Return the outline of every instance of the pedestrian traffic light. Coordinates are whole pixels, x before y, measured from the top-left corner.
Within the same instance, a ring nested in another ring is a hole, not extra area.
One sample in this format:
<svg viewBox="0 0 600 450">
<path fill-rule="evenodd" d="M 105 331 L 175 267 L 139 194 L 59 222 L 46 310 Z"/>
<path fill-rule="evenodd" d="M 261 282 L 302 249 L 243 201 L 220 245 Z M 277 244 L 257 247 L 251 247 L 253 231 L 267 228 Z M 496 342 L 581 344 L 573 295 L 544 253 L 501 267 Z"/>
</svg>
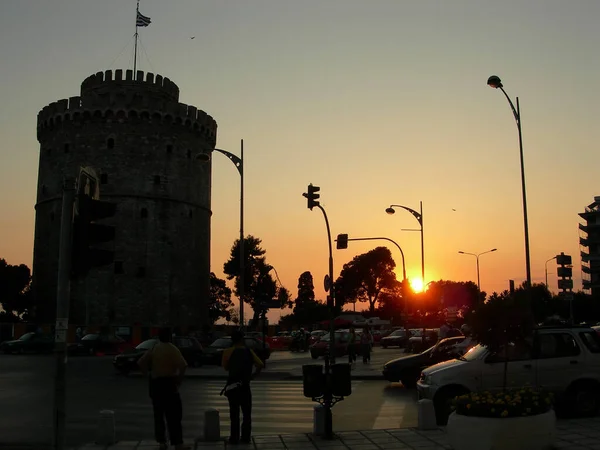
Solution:
<svg viewBox="0 0 600 450">
<path fill-rule="evenodd" d="M 348 247 L 348 234 L 338 234 L 336 241 L 336 248 L 339 249 L 347 249 Z"/>
<path fill-rule="evenodd" d="M 307 198 L 307 206 L 311 211 L 315 206 L 319 206 L 320 204 L 318 200 L 320 196 L 320 195 L 316 193 L 320 191 L 320 187 L 314 186 L 311 184 L 309 184 L 307 193 L 303 193 L 303 196 Z"/>
<path fill-rule="evenodd" d="M 90 268 L 104 266 L 112 263 L 114 259 L 114 251 L 95 247 L 98 244 L 114 241 L 115 236 L 115 227 L 96 223 L 96 221 L 114 216 L 116 212 L 116 204 L 95 199 L 91 195 L 97 195 L 94 184 L 98 181 L 88 177 L 84 185 L 80 184 L 76 201 L 73 229 L 72 252 L 72 274 L 74 278 L 86 275 Z"/>
</svg>

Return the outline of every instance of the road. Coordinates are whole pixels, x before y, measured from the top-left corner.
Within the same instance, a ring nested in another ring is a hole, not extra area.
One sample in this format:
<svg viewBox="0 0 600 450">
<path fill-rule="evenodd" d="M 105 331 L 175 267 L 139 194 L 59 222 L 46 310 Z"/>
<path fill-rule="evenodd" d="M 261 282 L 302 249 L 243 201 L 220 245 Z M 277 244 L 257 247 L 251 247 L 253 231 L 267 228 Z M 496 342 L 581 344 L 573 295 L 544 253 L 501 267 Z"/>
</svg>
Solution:
<svg viewBox="0 0 600 450">
<path fill-rule="evenodd" d="M 147 393 L 147 382 L 142 378 L 115 375 L 110 357 L 81 357 L 70 359 L 68 367 L 67 424 L 67 437 L 69 446 L 83 444 L 94 440 L 99 411 L 105 409 L 114 410 L 118 440 L 152 439 L 152 425 L 152 413 Z M 54 358 L 50 356 L 0 355 L 0 403 L 3 412 L 0 424 L 0 444 L 48 444 L 52 438 L 52 422 Z M 416 426 L 417 416 L 414 391 L 407 391 L 400 385 L 390 384 L 382 380 L 353 381 L 353 395 L 334 407 L 334 429 L 338 431 Z M 253 434 L 311 432 L 314 403 L 302 395 L 302 381 L 257 380 L 253 383 L 254 425 Z M 184 406 L 184 428 L 186 437 L 199 436 L 204 409 L 217 408 L 221 413 L 221 433 L 228 436 L 228 409 L 225 397 L 218 396 L 225 381 L 187 377 L 181 389 Z M 274 357 L 266 370 L 277 370 L 276 366 L 296 366 L 311 361 L 307 355 L 283 353 Z"/>
</svg>

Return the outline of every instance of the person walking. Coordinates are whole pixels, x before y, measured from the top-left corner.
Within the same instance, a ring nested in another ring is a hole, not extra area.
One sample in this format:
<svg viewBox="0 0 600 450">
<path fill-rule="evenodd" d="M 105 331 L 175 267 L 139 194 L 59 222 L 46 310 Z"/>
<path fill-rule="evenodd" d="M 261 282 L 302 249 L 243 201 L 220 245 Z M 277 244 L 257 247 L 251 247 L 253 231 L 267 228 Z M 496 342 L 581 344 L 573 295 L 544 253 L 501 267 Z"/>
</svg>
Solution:
<svg viewBox="0 0 600 450">
<path fill-rule="evenodd" d="M 351 326 L 348 338 L 348 344 L 347 348 L 348 356 L 348 363 L 352 365 L 356 360 L 356 334 L 355 329 Z"/>
<path fill-rule="evenodd" d="M 251 430 L 252 396 L 250 383 L 261 371 L 264 365 L 252 349 L 246 347 L 243 331 L 237 330 L 231 334 L 232 346 L 223 352 L 222 363 L 223 368 L 229 372 L 225 388 L 221 391 L 221 395 L 225 395 L 228 399 L 230 411 L 230 429 L 229 444 L 251 443 Z M 240 409 L 243 416 L 241 427 L 241 439 L 240 436 Z M 256 366 L 256 372 L 252 374 L 252 368 Z"/>
<path fill-rule="evenodd" d="M 363 364 L 370 363 L 371 355 L 372 336 L 368 327 L 364 329 L 364 330 L 360 337 L 361 341 L 361 351 L 363 359 Z"/>
<path fill-rule="evenodd" d="M 142 356 L 137 363 L 144 374 L 150 372 L 149 385 L 149 394 L 152 401 L 154 416 L 155 439 L 159 444 L 159 450 L 168 450 L 166 430 L 168 430 L 169 440 L 176 450 L 188 450 L 192 447 L 184 445 L 183 441 L 182 420 L 182 403 L 179 391 L 187 366 L 186 362 L 178 348 L 171 343 L 172 335 L 170 328 L 164 328 L 159 331 L 159 342 Z"/>
</svg>

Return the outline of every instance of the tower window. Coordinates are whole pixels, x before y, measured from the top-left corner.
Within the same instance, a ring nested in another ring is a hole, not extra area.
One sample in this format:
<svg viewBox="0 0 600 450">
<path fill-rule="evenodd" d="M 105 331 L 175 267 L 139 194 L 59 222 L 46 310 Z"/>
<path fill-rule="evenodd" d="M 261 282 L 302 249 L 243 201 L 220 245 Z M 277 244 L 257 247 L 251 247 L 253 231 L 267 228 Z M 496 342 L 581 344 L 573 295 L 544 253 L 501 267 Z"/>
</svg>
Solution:
<svg viewBox="0 0 600 450">
<path fill-rule="evenodd" d="M 147 218 L 148 216 L 148 210 L 146 208 L 142 208 L 140 213 L 140 217 L 143 218 Z"/>
<path fill-rule="evenodd" d="M 107 148 L 109 149 L 113 149 L 115 145 L 115 141 L 114 138 L 109 138 L 107 141 Z"/>
<path fill-rule="evenodd" d="M 140 278 L 144 278 L 146 274 L 146 270 L 145 267 L 138 267 L 136 274 L 136 277 Z"/>
<path fill-rule="evenodd" d="M 115 261 L 114 264 L 114 273 L 117 274 L 122 274 L 124 273 L 123 262 L 121 261 Z"/>
<path fill-rule="evenodd" d="M 189 218 L 192 218 L 193 216 L 193 211 L 190 209 L 188 214 Z"/>
<path fill-rule="evenodd" d="M 52 149 L 49 148 L 48 150 L 47 148 L 47 153 L 49 157 L 52 153 Z"/>
<path fill-rule="evenodd" d="M 70 149 L 70 144 L 66 143 L 64 145 L 64 153 L 69 153 Z"/>
<path fill-rule="evenodd" d="M 108 174 L 104 173 L 100 175 L 100 183 L 103 184 L 107 184 L 108 182 Z"/>
<path fill-rule="evenodd" d="M 189 148 L 187 151 L 187 158 L 190 159 L 191 159 L 191 151 Z"/>
<path fill-rule="evenodd" d="M 155 175 L 154 178 L 154 184 L 158 185 L 159 184 L 161 183 L 161 177 L 159 175 Z"/>
<path fill-rule="evenodd" d="M 167 146 L 166 150 L 168 154 L 171 154 L 173 150 L 173 146 L 171 145 L 167 145 Z"/>
</svg>

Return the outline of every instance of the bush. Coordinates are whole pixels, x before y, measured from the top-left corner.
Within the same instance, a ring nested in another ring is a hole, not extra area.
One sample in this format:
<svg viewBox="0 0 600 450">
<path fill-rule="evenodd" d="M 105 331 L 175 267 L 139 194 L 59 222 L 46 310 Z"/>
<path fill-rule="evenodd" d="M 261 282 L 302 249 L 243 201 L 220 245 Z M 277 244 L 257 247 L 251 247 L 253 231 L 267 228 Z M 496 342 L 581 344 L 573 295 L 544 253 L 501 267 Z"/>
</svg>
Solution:
<svg viewBox="0 0 600 450">
<path fill-rule="evenodd" d="M 554 399 L 553 394 L 543 391 L 539 391 L 528 388 L 523 388 L 501 392 L 487 392 L 471 393 L 457 397 L 455 400 L 456 413 L 460 415 L 475 417 L 496 418 L 504 418 L 532 416 L 547 413 L 553 406 Z"/>
</svg>

